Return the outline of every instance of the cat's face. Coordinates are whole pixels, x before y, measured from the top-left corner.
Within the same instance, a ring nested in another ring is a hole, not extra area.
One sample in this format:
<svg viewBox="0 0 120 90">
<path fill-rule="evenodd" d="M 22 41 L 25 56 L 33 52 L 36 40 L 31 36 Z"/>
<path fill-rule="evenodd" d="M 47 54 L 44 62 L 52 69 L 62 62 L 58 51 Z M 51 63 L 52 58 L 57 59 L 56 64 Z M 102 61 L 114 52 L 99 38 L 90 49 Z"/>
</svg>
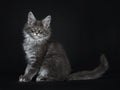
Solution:
<svg viewBox="0 0 120 90">
<path fill-rule="evenodd" d="M 28 35 L 29 34 L 32 38 L 37 39 L 44 39 L 50 37 L 51 32 L 50 29 L 51 16 L 50 15 L 48 16 L 44 19 L 40 21 L 41 20 L 36 20 L 36 19 L 32 12 L 29 12 L 28 15 L 27 26 L 26 24 L 27 28 L 25 29 L 25 33 L 26 31 Z"/>
</svg>

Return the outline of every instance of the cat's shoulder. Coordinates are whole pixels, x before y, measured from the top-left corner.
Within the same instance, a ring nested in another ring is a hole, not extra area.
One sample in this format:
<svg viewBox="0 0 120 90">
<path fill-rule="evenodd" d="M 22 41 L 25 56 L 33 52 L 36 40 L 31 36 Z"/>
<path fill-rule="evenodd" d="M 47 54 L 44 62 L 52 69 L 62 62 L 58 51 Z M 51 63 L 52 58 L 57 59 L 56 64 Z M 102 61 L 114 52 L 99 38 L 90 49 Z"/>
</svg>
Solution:
<svg viewBox="0 0 120 90">
<path fill-rule="evenodd" d="M 61 43 L 55 39 L 50 39 L 48 43 L 50 45 L 61 45 Z"/>
<path fill-rule="evenodd" d="M 55 39 L 51 39 L 47 42 L 50 44 L 54 43 L 55 44 L 60 43 Z"/>
</svg>

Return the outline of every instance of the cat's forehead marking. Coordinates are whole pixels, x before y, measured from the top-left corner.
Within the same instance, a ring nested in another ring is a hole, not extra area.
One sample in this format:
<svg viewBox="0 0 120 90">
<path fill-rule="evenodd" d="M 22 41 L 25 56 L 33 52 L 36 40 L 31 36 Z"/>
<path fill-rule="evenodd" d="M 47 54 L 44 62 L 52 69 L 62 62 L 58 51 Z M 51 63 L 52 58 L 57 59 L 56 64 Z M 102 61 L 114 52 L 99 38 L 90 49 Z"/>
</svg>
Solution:
<svg viewBox="0 0 120 90">
<path fill-rule="evenodd" d="M 37 26 L 42 26 L 42 22 L 38 20 L 39 21 L 37 21 L 33 24 Z"/>
</svg>

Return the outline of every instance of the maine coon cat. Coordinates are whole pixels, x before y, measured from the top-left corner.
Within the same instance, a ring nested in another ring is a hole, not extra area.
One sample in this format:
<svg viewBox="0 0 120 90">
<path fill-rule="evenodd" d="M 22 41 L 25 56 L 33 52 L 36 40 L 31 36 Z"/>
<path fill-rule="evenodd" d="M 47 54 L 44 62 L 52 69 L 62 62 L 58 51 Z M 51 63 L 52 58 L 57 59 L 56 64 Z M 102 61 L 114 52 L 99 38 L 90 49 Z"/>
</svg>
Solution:
<svg viewBox="0 0 120 90">
<path fill-rule="evenodd" d="M 103 75 L 104 73 L 108 68 L 108 63 L 104 55 L 101 55 L 100 59 L 101 63 L 98 67 L 91 71 L 83 71 L 79 72 L 71 73 L 71 67 L 66 54 L 63 48 L 60 43 L 55 40 L 51 37 L 51 30 L 50 26 L 51 20 L 51 16 L 49 15 L 45 18 L 42 20 L 36 20 L 36 19 L 32 12 L 29 12 L 28 15 L 28 19 L 26 24 L 25 25 L 23 30 L 24 36 L 23 48 L 26 54 L 27 64 L 27 66 L 25 70 L 24 75 L 20 75 L 19 80 L 19 82 L 26 82 L 31 81 L 34 76 L 37 75 L 36 80 L 36 82 L 45 81 L 52 81 L 71 80 L 81 80 L 96 79 Z"/>
</svg>

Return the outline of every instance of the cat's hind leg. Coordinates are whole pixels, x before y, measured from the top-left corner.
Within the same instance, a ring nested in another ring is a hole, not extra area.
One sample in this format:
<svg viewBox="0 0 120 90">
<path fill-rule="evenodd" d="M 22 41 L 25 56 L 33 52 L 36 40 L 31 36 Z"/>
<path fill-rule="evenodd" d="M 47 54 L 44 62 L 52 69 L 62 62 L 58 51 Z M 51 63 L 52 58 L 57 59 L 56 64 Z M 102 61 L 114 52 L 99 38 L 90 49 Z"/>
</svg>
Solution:
<svg viewBox="0 0 120 90">
<path fill-rule="evenodd" d="M 40 69 L 38 73 L 38 75 L 36 79 L 36 82 L 47 81 L 55 81 L 57 78 L 57 76 L 53 69 L 53 68 L 50 67 L 50 63 L 45 64 L 47 63 L 43 63 L 43 64 Z"/>
<path fill-rule="evenodd" d="M 49 71 L 47 68 L 43 67 L 41 67 L 41 69 L 39 71 L 38 75 L 36 79 L 36 82 L 45 81 L 48 79 L 48 75 Z"/>
</svg>

